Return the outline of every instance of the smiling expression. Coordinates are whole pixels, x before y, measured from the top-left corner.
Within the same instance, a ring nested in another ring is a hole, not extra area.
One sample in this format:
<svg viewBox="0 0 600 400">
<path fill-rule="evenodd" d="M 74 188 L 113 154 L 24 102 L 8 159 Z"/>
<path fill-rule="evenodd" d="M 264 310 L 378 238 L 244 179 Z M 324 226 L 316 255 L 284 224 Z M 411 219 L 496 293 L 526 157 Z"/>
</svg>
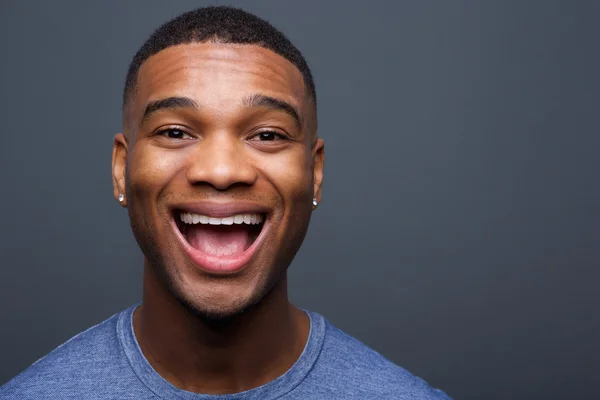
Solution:
<svg viewBox="0 0 600 400">
<path fill-rule="evenodd" d="M 316 136 L 316 111 L 314 102 L 306 90 L 301 73 L 292 63 L 272 51 L 258 46 L 211 43 L 194 43 L 169 47 L 150 57 L 140 68 L 136 88 L 125 110 L 125 133 L 115 136 L 113 155 L 113 177 L 115 197 L 124 192 L 134 235 L 149 265 L 172 296 L 203 315 L 222 316 L 232 315 L 259 301 L 276 285 L 282 282 L 288 267 L 305 237 L 313 207 L 312 198 L 320 200 L 324 158 L 323 141 Z"/>
</svg>

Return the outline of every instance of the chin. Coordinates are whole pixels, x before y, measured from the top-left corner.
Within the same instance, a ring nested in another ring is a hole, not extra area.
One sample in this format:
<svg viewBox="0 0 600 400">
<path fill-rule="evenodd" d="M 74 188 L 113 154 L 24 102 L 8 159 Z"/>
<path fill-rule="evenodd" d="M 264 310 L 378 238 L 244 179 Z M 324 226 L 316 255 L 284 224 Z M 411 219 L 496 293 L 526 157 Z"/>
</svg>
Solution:
<svg viewBox="0 0 600 400">
<path fill-rule="evenodd" d="M 206 276 L 200 277 L 194 273 L 187 276 L 178 274 L 174 276 L 167 273 L 161 277 L 171 296 L 187 311 L 196 316 L 208 321 L 226 321 L 234 319 L 250 311 L 262 302 L 282 279 L 280 273 L 255 276 L 253 280 L 248 275 L 237 278 L 231 276 L 214 279 L 207 278 Z"/>
<path fill-rule="evenodd" d="M 227 294 L 201 297 L 187 295 L 184 293 L 173 293 L 178 302 L 190 313 L 204 320 L 218 322 L 224 322 L 232 320 L 244 314 L 261 302 L 267 294 L 263 289 L 251 295 L 231 297 L 231 293 Z"/>
<path fill-rule="evenodd" d="M 247 310 L 252 307 L 252 305 L 240 304 L 232 304 L 227 306 L 223 306 L 199 304 L 195 304 L 183 301 L 181 303 L 184 308 L 193 315 L 203 320 L 213 322 L 226 322 L 231 321 L 246 313 Z"/>
</svg>

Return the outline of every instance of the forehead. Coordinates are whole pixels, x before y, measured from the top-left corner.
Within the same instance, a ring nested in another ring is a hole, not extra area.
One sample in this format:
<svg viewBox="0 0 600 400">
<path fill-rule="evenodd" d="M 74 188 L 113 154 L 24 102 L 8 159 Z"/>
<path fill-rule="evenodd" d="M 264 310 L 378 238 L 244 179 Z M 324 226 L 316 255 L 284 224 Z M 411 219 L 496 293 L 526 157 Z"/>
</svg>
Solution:
<svg viewBox="0 0 600 400">
<path fill-rule="evenodd" d="M 307 100 L 303 77 L 299 70 L 287 59 L 269 50 L 256 45 L 225 44 L 219 43 L 193 43 L 169 47 L 150 57 L 141 67 L 138 74 L 135 101 L 137 110 L 149 101 L 172 96 L 183 96 L 192 98 L 200 104 L 207 103 L 218 103 L 222 106 L 237 101 L 245 96 L 259 93 L 280 98 L 302 108 Z"/>
</svg>

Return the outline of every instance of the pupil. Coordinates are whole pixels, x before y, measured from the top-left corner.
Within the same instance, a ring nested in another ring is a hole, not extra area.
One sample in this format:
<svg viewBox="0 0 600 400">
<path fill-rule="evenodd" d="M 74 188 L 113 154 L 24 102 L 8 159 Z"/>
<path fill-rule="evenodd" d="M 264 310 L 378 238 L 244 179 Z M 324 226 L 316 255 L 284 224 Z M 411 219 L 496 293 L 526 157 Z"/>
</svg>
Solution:
<svg viewBox="0 0 600 400">
<path fill-rule="evenodd" d="M 270 132 L 264 132 L 260 134 L 260 139 L 263 140 L 267 141 L 274 140 L 274 133 Z"/>
<path fill-rule="evenodd" d="M 169 131 L 169 136 L 172 138 L 181 139 L 183 135 L 183 132 L 179 130 L 173 129 Z"/>
</svg>

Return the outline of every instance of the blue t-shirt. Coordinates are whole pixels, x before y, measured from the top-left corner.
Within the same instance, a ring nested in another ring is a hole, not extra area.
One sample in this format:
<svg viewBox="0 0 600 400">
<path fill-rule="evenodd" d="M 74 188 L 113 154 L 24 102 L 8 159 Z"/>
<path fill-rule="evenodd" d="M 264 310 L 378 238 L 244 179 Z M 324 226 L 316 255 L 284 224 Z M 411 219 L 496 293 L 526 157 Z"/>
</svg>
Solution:
<svg viewBox="0 0 600 400">
<path fill-rule="evenodd" d="M 376 352 L 333 326 L 321 315 L 307 311 L 311 323 L 309 338 L 302 354 L 293 366 L 282 376 L 262 386 L 240 393 L 225 395 L 202 395 L 178 389 L 160 376 L 151 366 L 141 351 L 133 332 L 132 318 L 135 307 L 132 307 L 77 335 L 34 364 L 11 381 L 0 388 L 0 399 L 7 400 L 20 399 L 29 400 L 52 399 L 102 400 L 107 399 L 132 400 L 158 399 L 213 400 L 267 400 L 271 399 L 286 400 L 324 400 L 343 399 L 347 400 L 414 399 L 449 399 L 443 392 L 432 388 L 425 382 L 392 363 Z"/>
</svg>

